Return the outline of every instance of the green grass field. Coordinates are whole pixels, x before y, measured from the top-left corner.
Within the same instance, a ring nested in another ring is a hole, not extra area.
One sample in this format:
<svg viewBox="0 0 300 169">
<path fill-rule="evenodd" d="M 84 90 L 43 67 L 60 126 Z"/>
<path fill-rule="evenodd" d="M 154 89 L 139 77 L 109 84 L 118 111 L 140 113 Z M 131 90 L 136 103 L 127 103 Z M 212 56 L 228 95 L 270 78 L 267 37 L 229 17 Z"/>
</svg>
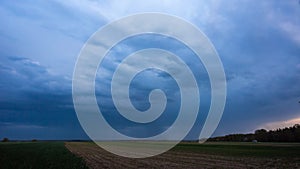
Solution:
<svg viewBox="0 0 300 169">
<path fill-rule="evenodd" d="M 197 153 L 202 153 L 216 155 L 220 155 L 246 157 L 256 157 L 277 158 L 275 157 L 282 158 L 293 158 L 300 157 L 300 143 L 266 143 L 258 142 L 260 143 L 244 142 L 207 142 L 203 144 L 191 143 L 182 143 L 173 148 L 173 150 L 178 151 L 188 151 Z"/>
<path fill-rule="evenodd" d="M 67 149 L 65 147 L 63 142 L 10 142 L 6 143 L 0 143 L 0 169 L 41 169 L 45 168 L 58 169 L 82 169 L 87 168 L 82 158 L 77 157 L 73 154 Z"/>
</svg>

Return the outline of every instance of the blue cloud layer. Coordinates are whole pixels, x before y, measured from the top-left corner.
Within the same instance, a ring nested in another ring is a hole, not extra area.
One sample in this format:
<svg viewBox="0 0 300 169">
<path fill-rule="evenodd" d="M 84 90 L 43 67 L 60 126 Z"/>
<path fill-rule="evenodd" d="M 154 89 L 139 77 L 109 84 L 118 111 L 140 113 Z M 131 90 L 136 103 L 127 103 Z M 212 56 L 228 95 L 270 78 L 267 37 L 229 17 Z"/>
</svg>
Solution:
<svg viewBox="0 0 300 169">
<path fill-rule="evenodd" d="M 191 1 L 190 3 L 177 1 L 167 2 L 155 1 L 151 2 L 127 1 L 75 1 L 62 2 L 4 1 L 0 2 L 0 18 L 1 22 L 0 37 L 0 137 L 23 139 L 31 137 L 42 139 L 87 138 L 77 121 L 73 106 L 71 92 L 71 79 L 77 56 L 83 44 L 93 32 L 108 22 L 123 16 L 139 12 L 164 12 L 179 16 L 191 22 L 200 28 L 210 39 L 215 46 L 223 63 L 227 78 L 228 86 L 228 93 L 226 107 L 223 117 L 215 135 L 237 132 L 249 132 L 266 123 L 292 119 L 300 116 L 300 108 L 298 103 L 300 90 L 300 19 L 300 6 L 298 1 L 270 1 L 264 2 L 258 1 Z M 185 56 L 185 61 L 194 69 L 200 68 L 200 71 L 194 71 L 201 88 L 201 101 L 200 114 L 195 125 L 188 138 L 197 138 L 210 104 L 209 84 L 206 72 L 201 63 L 196 60 L 188 50 L 171 39 L 153 36 L 143 36 L 129 40 L 115 47 L 100 67 L 96 81 L 96 87 L 98 102 L 102 101 L 107 112 L 112 111 L 112 105 L 110 97 L 110 78 L 114 69 L 126 55 L 136 50 L 148 47 L 157 47 L 169 50 L 179 55 Z M 153 70 L 149 70 L 140 74 L 133 83 L 130 91 L 133 103 L 138 109 L 146 109 L 149 105 L 147 98 L 151 85 L 145 90 L 143 83 L 148 82 L 155 79 L 157 85 L 162 87 L 171 94 L 176 90 L 176 85 L 171 85 L 172 79 L 166 74 Z M 117 129 L 129 134 L 133 131 L 155 133 L 166 129 L 171 123 L 172 119 L 168 122 L 160 121 L 159 126 L 152 130 L 141 127 L 135 127 L 112 120 Z M 170 105 L 179 103 L 177 97 L 170 96 Z M 176 109 L 175 105 L 168 107 Z"/>
<path fill-rule="evenodd" d="M 1 57 L 0 72 L 0 83 L 1 81 L 0 90 L 1 95 L 0 102 L 0 113 L 1 111 L 0 127 L 1 135 L 14 139 L 29 139 L 33 138 L 42 139 L 53 139 L 58 138 L 62 139 L 77 138 L 86 138 L 82 130 L 79 125 L 73 108 L 71 92 L 71 80 L 66 78 L 49 73 L 46 68 L 28 58 L 18 57 Z M 74 130 L 77 132 L 72 132 Z"/>
</svg>

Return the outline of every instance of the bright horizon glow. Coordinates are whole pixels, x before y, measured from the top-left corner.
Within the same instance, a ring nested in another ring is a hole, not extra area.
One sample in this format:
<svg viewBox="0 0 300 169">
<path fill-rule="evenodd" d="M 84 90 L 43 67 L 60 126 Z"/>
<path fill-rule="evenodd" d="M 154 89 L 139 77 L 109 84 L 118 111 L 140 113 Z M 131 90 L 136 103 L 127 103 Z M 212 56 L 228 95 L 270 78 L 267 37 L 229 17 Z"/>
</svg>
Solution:
<svg viewBox="0 0 300 169">
<path fill-rule="evenodd" d="M 278 121 L 267 123 L 261 126 L 260 128 L 268 130 L 275 130 L 281 128 L 281 129 L 287 127 L 291 127 L 295 125 L 296 124 L 300 124 L 300 116 L 299 118 L 295 118 L 287 120 L 282 121 Z"/>
</svg>

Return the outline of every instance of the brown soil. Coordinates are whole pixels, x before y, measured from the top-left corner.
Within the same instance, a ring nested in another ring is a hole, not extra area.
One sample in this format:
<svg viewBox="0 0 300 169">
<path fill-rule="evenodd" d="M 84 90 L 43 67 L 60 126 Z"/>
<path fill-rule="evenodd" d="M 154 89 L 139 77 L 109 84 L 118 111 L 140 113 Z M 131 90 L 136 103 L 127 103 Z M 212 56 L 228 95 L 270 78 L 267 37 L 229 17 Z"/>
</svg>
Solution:
<svg viewBox="0 0 300 169">
<path fill-rule="evenodd" d="M 123 169 L 132 168 L 152 168 L 167 169 L 171 168 L 180 169 L 218 168 L 216 169 L 225 168 L 230 168 L 234 169 L 245 168 L 298 168 L 300 167 L 297 163 L 293 163 L 293 159 L 276 159 L 264 158 L 242 157 L 235 157 L 198 153 L 177 151 L 171 150 L 163 154 L 156 156 L 148 158 L 141 159 L 137 159 L 121 157 L 108 152 L 99 147 L 95 144 L 86 142 L 67 142 L 65 145 L 71 152 L 85 159 L 88 166 L 93 169 L 116 169 L 125 168 Z"/>
</svg>

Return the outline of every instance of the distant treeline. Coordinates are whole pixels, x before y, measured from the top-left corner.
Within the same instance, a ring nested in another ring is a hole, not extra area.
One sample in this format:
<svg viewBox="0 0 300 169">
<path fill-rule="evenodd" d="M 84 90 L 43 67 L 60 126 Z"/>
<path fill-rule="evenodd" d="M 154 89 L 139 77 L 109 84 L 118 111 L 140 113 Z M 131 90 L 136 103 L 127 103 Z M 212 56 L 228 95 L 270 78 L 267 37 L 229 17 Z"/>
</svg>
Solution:
<svg viewBox="0 0 300 169">
<path fill-rule="evenodd" d="M 242 142 L 257 142 L 255 141 L 264 142 L 300 142 L 300 124 L 296 124 L 292 127 L 287 127 L 282 129 L 272 130 L 266 131 L 268 130 L 262 129 L 256 130 L 255 133 L 245 134 L 232 134 L 224 136 L 219 137 L 209 138 L 208 141 L 223 141 Z"/>
</svg>

